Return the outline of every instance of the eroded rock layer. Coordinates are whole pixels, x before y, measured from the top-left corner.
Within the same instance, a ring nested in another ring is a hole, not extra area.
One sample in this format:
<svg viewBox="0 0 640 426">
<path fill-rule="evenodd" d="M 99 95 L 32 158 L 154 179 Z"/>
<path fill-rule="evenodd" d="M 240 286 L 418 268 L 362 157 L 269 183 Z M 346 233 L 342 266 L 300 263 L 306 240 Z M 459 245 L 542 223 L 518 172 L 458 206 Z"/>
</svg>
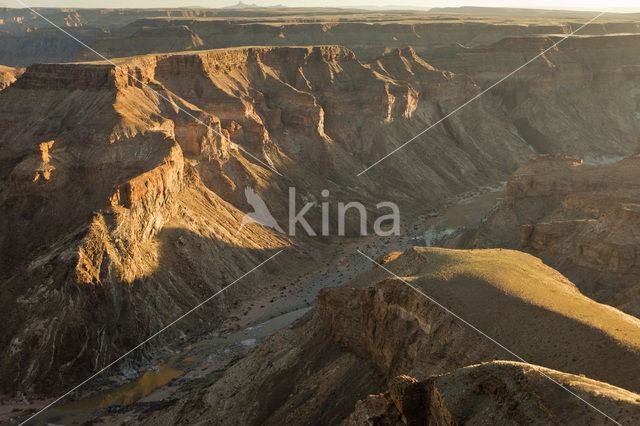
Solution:
<svg viewBox="0 0 640 426">
<path fill-rule="evenodd" d="M 9 86 L 12 83 L 24 72 L 24 68 L 16 68 L 8 67 L 0 65 L 0 90 L 2 90 Z"/>
<path fill-rule="evenodd" d="M 362 200 L 372 207 L 394 189 L 396 203 L 415 204 L 416 191 L 431 203 L 482 182 L 498 180 L 530 156 L 527 150 L 482 103 L 467 109 L 450 128 L 436 130 L 425 139 L 432 147 L 426 155 L 419 147 L 406 150 L 368 176 L 358 177 L 357 172 L 387 152 L 390 139 L 399 144 L 479 89 L 469 78 L 434 69 L 409 49 L 394 51 L 380 59 L 375 69 L 359 62 L 351 51 L 337 45 L 299 48 L 244 48 L 175 55 L 154 55 L 118 60 L 116 65 L 105 63 L 32 65 L 18 80 L 0 94 L 0 227 L 1 275 L 5 291 L 0 318 L 8 329 L 2 336 L 2 379 L 29 390 L 37 383 L 40 391 L 74 382 L 192 306 L 292 241 L 279 233 L 253 223 L 242 233 L 237 232 L 244 212 L 251 211 L 244 194 L 247 186 L 267 201 L 277 222 L 286 223 L 289 186 L 296 186 L 298 203 L 317 200 L 322 189 L 331 188 L 331 199 Z M 204 310 L 185 323 L 185 329 L 199 329 L 226 312 L 225 305 Z M 318 233 L 319 210 L 317 206 L 308 216 Z M 294 255 L 283 261 L 299 262 Z"/>
<path fill-rule="evenodd" d="M 545 418 L 562 423 L 575 417 L 602 424 L 607 420 L 544 376 L 550 376 L 618 419 L 637 419 L 639 407 L 637 394 L 622 389 L 640 390 L 636 374 L 609 361 L 614 358 L 633 370 L 640 355 L 640 322 L 635 318 L 584 297 L 571 282 L 530 255 L 508 250 L 459 251 L 429 248 L 416 248 L 379 259 L 384 267 L 403 277 L 415 289 L 398 279 L 389 279 L 389 273 L 379 266 L 341 287 L 322 290 L 315 316 L 310 313 L 291 329 L 277 333 L 245 358 L 199 389 L 195 397 L 142 414 L 137 420 L 144 423 L 223 423 L 228 419 L 238 419 L 245 424 L 320 424 L 348 419 L 349 424 L 427 424 L 454 424 L 489 418 L 499 422 Z M 546 367 L 492 360 L 511 358 L 510 354 L 416 291 L 429 296 L 528 361 Z M 363 400 L 349 411 L 344 401 Z M 387 387 L 390 392 L 369 398 Z M 457 370 L 481 362 L 490 363 Z"/>
<path fill-rule="evenodd" d="M 473 423 L 510 424 L 536 423 L 561 424 L 565 422 L 564 418 L 570 411 L 573 422 L 584 424 L 608 424 L 608 419 L 561 387 L 566 387 L 609 416 L 624 424 L 634 424 L 640 420 L 640 406 L 638 402 L 638 394 L 581 376 L 573 375 L 542 367 L 516 362 L 494 361 L 460 369 L 446 374 L 419 381 L 409 376 L 399 376 L 392 381 L 388 392 L 370 396 L 358 402 L 354 411 L 343 424 L 348 425 L 376 424 L 381 425 L 452 425 Z"/>
</svg>

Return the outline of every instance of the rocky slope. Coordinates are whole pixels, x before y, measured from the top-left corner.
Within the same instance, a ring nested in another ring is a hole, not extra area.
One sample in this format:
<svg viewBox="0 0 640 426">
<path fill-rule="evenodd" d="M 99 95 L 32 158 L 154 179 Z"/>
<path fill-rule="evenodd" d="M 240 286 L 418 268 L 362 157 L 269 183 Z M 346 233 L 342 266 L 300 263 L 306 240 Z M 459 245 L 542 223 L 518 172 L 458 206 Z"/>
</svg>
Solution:
<svg viewBox="0 0 640 426">
<path fill-rule="evenodd" d="M 291 330 L 281 331 L 221 375 L 212 375 L 189 398 L 147 409 L 136 420 L 146 424 L 188 423 L 193 424 L 320 424 L 347 420 L 356 425 L 383 419 L 397 425 L 402 414 L 413 424 L 422 424 L 428 416 L 435 424 L 491 418 L 500 421 L 537 418 L 542 410 L 544 417 L 561 423 L 572 417 L 605 424 L 599 415 L 541 375 L 541 371 L 570 386 L 572 390 L 621 420 L 638 418 L 638 395 L 605 383 L 637 391 L 640 387 L 634 368 L 640 355 L 640 322 L 633 317 L 584 297 L 571 282 L 530 255 L 508 250 L 459 251 L 430 248 L 414 248 L 402 253 L 392 253 L 379 262 L 529 361 L 558 371 L 518 363 L 496 362 L 455 371 L 465 366 L 511 356 L 400 281 L 378 267 L 340 288 L 324 289 L 320 296 L 317 313 L 300 320 Z M 389 387 L 391 393 L 373 397 L 365 397 Z M 584 374 L 598 381 L 572 375 Z M 403 374 L 413 378 L 395 379 Z"/>
<path fill-rule="evenodd" d="M 468 247 L 497 247 L 520 248 L 534 254 L 570 277 L 587 294 L 602 302 L 611 304 L 635 315 L 640 315 L 638 293 L 638 257 L 637 248 L 640 241 L 638 233 L 640 192 L 640 157 L 636 155 L 613 164 L 596 166 L 584 164 L 581 160 L 567 157 L 545 156 L 537 157 L 518 170 L 508 182 L 504 202 L 477 231 L 473 231 L 451 244 Z"/>
<path fill-rule="evenodd" d="M 538 154 L 561 153 L 584 158 L 588 162 L 597 162 L 631 154 L 640 131 L 640 98 L 636 83 L 640 77 L 637 59 L 640 53 L 640 37 L 636 34 L 607 34 L 603 35 L 581 35 L 568 39 L 500 84 L 490 93 L 502 106 L 507 118 L 517 130 L 517 134 Z M 469 75 L 483 88 L 497 81 L 561 39 L 561 35 L 546 36 L 506 37 L 497 42 L 478 47 L 450 49 L 447 57 L 429 57 L 430 62 L 442 68 Z M 591 27 L 585 27 L 580 34 L 589 34 Z"/>
<path fill-rule="evenodd" d="M 0 90 L 3 90 L 16 80 L 25 70 L 21 68 L 16 68 L 8 67 L 0 65 Z"/>
<path fill-rule="evenodd" d="M 432 132 L 425 140 L 432 148 L 426 155 L 419 145 L 402 151 L 395 159 L 361 179 L 355 173 L 391 148 L 390 140 L 399 144 L 479 89 L 470 79 L 434 69 L 409 49 L 382 56 L 375 69 L 359 62 L 351 51 L 335 46 L 297 48 L 257 48 L 205 51 L 196 54 L 156 55 L 118 60 L 118 67 L 103 63 L 34 65 L 0 95 L 0 274 L 5 292 L 0 317 L 7 330 L 2 337 L 2 379 L 7 389 L 47 390 L 73 382 L 109 360 L 279 249 L 301 243 L 255 224 L 238 234 L 242 212 L 251 211 L 244 194 L 247 186 L 265 199 L 277 221 L 286 224 L 288 187 L 296 185 L 298 203 L 317 200 L 322 189 L 330 188 L 329 202 L 363 200 L 371 209 L 396 186 L 394 201 L 415 208 L 416 197 L 434 205 L 441 199 L 482 182 L 499 180 L 529 156 L 527 150 L 481 102 L 462 112 L 449 127 Z M 184 323 L 184 331 L 208 328 L 232 308 L 223 302 L 203 311 Z M 308 255 L 291 253 L 268 270 L 274 274 L 287 264 L 297 264 Z M 308 216 L 319 233 L 319 206 Z M 358 218 L 355 214 L 347 229 L 357 229 Z M 247 300 L 252 292 L 238 290 Z"/>
<path fill-rule="evenodd" d="M 393 380 L 388 391 L 382 394 L 369 396 L 364 400 L 358 402 L 354 411 L 343 424 L 348 425 L 378 424 L 391 425 L 490 424 L 563 424 L 569 411 L 572 422 L 583 424 L 608 424 L 605 418 L 594 410 L 579 407 L 580 401 L 551 381 L 549 377 L 586 399 L 608 415 L 624 424 L 636 424 L 640 419 L 639 395 L 628 391 L 580 376 L 572 375 L 541 367 L 516 362 L 495 361 L 460 369 L 440 376 L 435 376 L 421 382 L 408 376 L 399 376 Z"/>
<path fill-rule="evenodd" d="M 636 84 L 639 77 L 639 27 L 633 23 L 599 21 L 581 30 L 580 35 L 570 38 L 508 79 L 486 96 L 505 117 L 514 134 L 534 152 L 540 154 L 559 153 L 583 157 L 592 162 L 630 155 L 639 131 L 640 104 Z M 255 23 L 247 24 L 195 19 L 148 19 L 134 22 L 109 39 L 96 40 L 92 47 L 110 57 L 174 50 L 190 50 L 248 44 L 295 45 L 310 43 L 339 43 L 354 51 L 360 60 L 375 63 L 378 56 L 393 49 L 409 46 L 420 56 L 441 69 L 471 76 L 479 86 L 485 88 L 496 82 L 561 39 L 567 32 L 580 26 L 578 22 L 563 22 L 556 25 L 527 24 L 497 25 L 490 22 L 380 22 L 348 22 L 329 25 L 322 23 L 301 23 L 277 25 Z M 95 59 L 95 54 L 88 51 L 80 56 L 86 59 Z M 611 141 L 604 146 L 602 140 Z"/>
</svg>

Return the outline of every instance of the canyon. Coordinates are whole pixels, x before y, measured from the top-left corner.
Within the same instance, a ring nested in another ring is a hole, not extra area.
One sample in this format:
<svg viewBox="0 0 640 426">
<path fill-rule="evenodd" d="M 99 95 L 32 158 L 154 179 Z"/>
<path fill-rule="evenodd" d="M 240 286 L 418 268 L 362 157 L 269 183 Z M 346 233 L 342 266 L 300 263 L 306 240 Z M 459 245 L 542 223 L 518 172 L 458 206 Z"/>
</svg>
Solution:
<svg viewBox="0 0 640 426">
<path fill-rule="evenodd" d="M 613 357 L 631 369 L 638 362 L 640 339 L 638 319 L 584 297 L 570 281 L 532 256 L 515 251 L 497 250 L 462 251 L 432 248 L 413 248 L 401 253 L 391 253 L 376 261 L 381 264 L 340 287 L 321 291 L 316 312 L 311 311 L 288 329 L 277 333 L 246 357 L 207 381 L 169 409 L 162 405 L 141 407 L 130 420 L 142 424 L 219 424 L 229 419 L 245 424 L 281 424 L 286 421 L 298 424 L 365 424 L 385 420 L 392 424 L 443 424 L 474 422 L 474 414 L 500 421 L 532 421 L 540 410 L 548 421 L 561 423 L 576 418 L 600 424 L 600 416 L 544 376 L 550 375 L 599 406 L 610 408 L 618 420 L 632 422 L 639 417 L 638 395 L 619 387 L 638 391 L 637 375 L 628 370 L 622 371 L 604 361 Z M 513 357 L 381 268 L 402 272 L 403 279 L 483 330 L 491 330 L 492 337 L 533 364 L 493 360 Z M 104 421 L 113 422 L 122 417 L 105 414 Z"/>
<path fill-rule="evenodd" d="M 379 63 L 401 75 L 377 72 L 359 62 L 351 51 L 337 46 L 299 48 L 243 48 L 187 54 L 136 57 L 112 63 L 31 65 L 21 78 L 1 93 L 2 141 L 0 145 L 0 169 L 3 175 L 2 210 L 2 272 L 10 297 L 3 298 L 3 315 L 12 332 L 5 335 L 6 376 L 26 387 L 31 383 L 65 386 L 62 376 L 75 380 L 61 366 L 77 371 L 77 364 L 93 365 L 111 357 L 130 340 L 143 336 L 190 302 L 182 296 L 181 306 L 168 302 L 191 292 L 191 302 L 207 294 L 255 259 L 255 253 L 301 244 L 265 228 L 252 226 L 248 232 L 236 233 L 243 211 L 249 211 L 243 192 L 249 186 L 272 206 L 274 217 L 283 219 L 289 184 L 295 182 L 301 203 L 330 184 L 332 199 L 370 200 L 400 184 L 406 188 L 394 198 L 411 209 L 411 195 L 420 189 L 423 198 L 435 201 L 478 182 L 499 179 L 530 155 L 525 146 L 499 124 L 481 103 L 465 112 L 469 123 L 480 120 L 465 148 L 452 141 L 446 130 L 436 131 L 427 139 L 441 149 L 418 161 L 412 149 L 399 154 L 400 169 L 393 163 L 362 179 L 355 175 L 361 164 L 371 162 L 382 152 L 385 139 L 409 137 L 424 122 L 438 118 L 443 105 L 453 105 L 478 90 L 471 80 L 434 69 L 408 49 L 381 57 Z M 126 329 L 129 336 L 105 335 L 92 327 L 94 311 L 79 322 L 66 317 L 89 308 L 102 297 L 110 299 L 106 319 L 140 324 Z M 26 346 L 38 344 L 45 360 L 29 366 L 30 377 L 15 377 L 8 366 L 20 360 Z M 198 272 L 190 268 L 159 273 L 158 266 L 173 263 L 170 259 L 194 261 Z M 27 312 L 47 307 L 56 299 L 61 309 L 57 321 Z M 201 244 L 216 254 L 203 264 L 195 253 Z M 487 163 L 491 143 L 495 150 L 513 152 Z M 150 290 L 166 279 L 171 295 Z M 470 171 L 460 178 L 446 169 L 465 168 Z M 67 360 L 68 354 L 80 352 L 84 359 Z M 470 134 L 464 121 L 454 131 Z M 63 301 L 76 296 L 78 305 L 67 306 Z M 40 117 L 36 125 L 29 125 L 35 115 Z M 138 298 L 146 299 L 141 312 Z M 354 116 L 348 123 L 339 117 Z M 322 166 L 310 171 L 310 163 Z"/>
<path fill-rule="evenodd" d="M 444 10 L 428 12 L 297 8 L 96 10 L 47 8 L 34 11 L 0 8 L 0 130 L 0 323 L 0 419 L 10 422 L 136 424 L 344 424 L 605 423 L 608 416 L 626 425 L 639 422 L 640 295 L 638 261 L 640 94 L 640 27 L 634 14 L 610 14 L 563 40 L 593 16 L 585 12 L 537 12 Z M 372 226 L 379 202 L 394 202 L 402 213 L 399 235 L 361 235 L 358 210 L 348 211 L 344 237 L 331 221 L 327 235 L 282 232 L 291 216 L 290 193 L 297 208 L 313 203 L 305 218 L 318 231 L 340 203 L 361 202 Z M 259 198 L 278 226 L 247 221 Z M 53 399 L 104 368 L 109 370 L 62 402 Z M 492 84 L 543 52 L 541 56 L 494 88 Z M 101 59 L 68 34 L 105 56 Z"/>
</svg>

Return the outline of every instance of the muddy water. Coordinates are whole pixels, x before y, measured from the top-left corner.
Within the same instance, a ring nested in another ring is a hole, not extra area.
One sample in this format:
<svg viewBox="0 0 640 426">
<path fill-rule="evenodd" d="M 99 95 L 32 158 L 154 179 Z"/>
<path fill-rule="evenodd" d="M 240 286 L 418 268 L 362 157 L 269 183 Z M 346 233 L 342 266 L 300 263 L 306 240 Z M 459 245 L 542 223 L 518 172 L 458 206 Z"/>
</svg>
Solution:
<svg viewBox="0 0 640 426">
<path fill-rule="evenodd" d="M 311 308 L 303 308 L 273 318 L 257 325 L 225 335 L 202 340 L 178 354 L 146 371 L 134 380 L 94 396 L 49 409 L 34 419 L 31 424 L 38 425 L 80 425 L 94 418 L 94 410 L 115 405 L 123 406 L 132 404 L 141 400 L 159 400 L 168 395 L 163 395 L 159 398 L 154 398 L 153 394 L 174 380 L 183 376 L 186 370 L 192 370 L 217 360 L 212 354 L 232 353 L 231 348 L 238 345 L 246 347 L 251 347 L 261 340 L 289 325 L 304 315 Z"/>
</svg>

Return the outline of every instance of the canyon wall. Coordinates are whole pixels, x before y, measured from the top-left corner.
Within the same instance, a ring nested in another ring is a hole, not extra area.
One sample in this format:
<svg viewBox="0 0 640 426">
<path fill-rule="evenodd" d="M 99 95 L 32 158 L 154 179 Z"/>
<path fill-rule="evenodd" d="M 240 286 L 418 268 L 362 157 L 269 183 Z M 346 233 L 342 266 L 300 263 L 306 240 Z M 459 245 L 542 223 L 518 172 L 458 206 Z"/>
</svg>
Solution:
<svg viewBox="0 0 640 426">
<path fill-rule="evenodd" d="M 0 65 L 0 90 L 2 90 L 9 86 L 12 83 L 24 72 L 24 68 L 16 68 L 8 67 Z"/>
<path fill-rule="evenodd" d="M 389 274 L 379 266 L 341 287 L 324 289 L 319 296 L 317 313 L 310 312 L 289 330 L 280 331 L 222 374 L 213 376 L 190 397 L 169 407 L 152 408 L 135 419 L 136 423 L 215 423 L 236 418 L 245 424 L 320 424 L 327 421 L 357 424 L 376 419 L 395 424 L 424 424 L 427 417 L 434 424 L 462 423 L 480 417 L 498 420 L 535 418 L 544 410 L 544 417 L 563 422 L 565 418 L 583 418 L 600 423 L 600 416 L 544 376 L 551 376 L 617 417 L 633 419 L 639 415 L 636 394 L 606 383 L 637 391 L 640 385 L 635 375 L 605 360 L 618 359 L 627 366 L 636 365 L 640 350 L 640 325 L 637 319 L 584 297 L 569 280 L 528 254 L 506 250 L 461 251 L 414 247 L 403 253 L 393 253 L 377 261 L 520 356 L 546 369 L 527 364 L 493 360 L 512 356 L 397 279 L 389 278 Z M 601 399 L 590 399 L 598 393 L 607 394 Z"/>
<path fill-rule="evenodd" d="M 579 27 L 591 18 L 590 14 L 575 12 L 550 13 L 543 17 L 534 14 L 496 17 L 480 13 L 458 14 L 415 11 L 385 11 L 337 9 L 290 8 L 210 9 L 126 9 L 122 10 L 68 9 L 45 9 L 38 9 L 46 18 L 107 57 L 124 57 L 145 54 L 246 46 L 302 46 L 312 44 L 339 44 L 353 50 L 361 60 L 369 62 L 392 49 L 412 46 L 420 55 L 446 69 L 443 63 L 455 58 L 456 51 L 488 46 L 507 38 L 565 34 Z M 38 62 L 66 62 L 76 60 L 97 60 L 94 54 L 32 12 L 22 9 L 0 9 L 0 63 L 15 66 L 26 66 Z M 638 33 L 640 29 L 633 15 L 607 14 L 582 30 L 582 34 L 597 35 Z M 510 52 L 502 51 L 508 57 Z"/>
<path fill-rule="evenodd" d="M 580 35 L 566 40 L 508 78 L 488 94 L 496 99 L 521 138 L 538 154 L 558 153 L 580 157 L 591 163 L 609 162 L 631 154 L 640 133 L 640 93 L 637 88 L 640 66 L 636 59 L 640 53 L 640 36 L 633 34 L 583 35 L 590 33 L 587 26 Z M 471 76 L 481 87 L 488 87 L 561 40 L 561 35 L 506 37 L 498 42 L 475 48 L 459 48 L 449 56 L 442 58 L 434 57 L 428 59 L 436 66 Z"/>
<path fill-rule="evenodd" d="M 327 201 L 361 201 L 371 209 L 383 199 L 399 203 L 406 215 L 434 208 L 453 195 L 504 179 L 534 154 L 496 97 L 483 97 L 363 175 L 358 173 L 483 90 L 470 76 L 440 69 L 423 60 L 413 48 L 391 49 L 368 64 L 361 62 L 353 51 L 341 46 L 328 46 L 237 48 L 188 53 L 147 55 L 117 60 L 116 66 L 105 62 L 31 65 L 21 77 L 0 93 L 0 243 L 2 283 L 7 292 L 0 315 L 9 330 L 3 335 L 0 378 L 10 388 L 41 392 L 65 386 L 108 362 L 140 340 L 279 249 L 294 246 L 297 254 L 275 262 L 274 269 L 303 264 L 314 244 L 304 237 L 292 239 L 259 225 L 250 225 L 249 234 L 236 232 L 245 212 L 252 211 L 244 195 L 249 186 L 267 202 L 277 222 L 286 223 L 289 186 L 296 186 L 298 205 L 319 200 L 322 189 L 331 190 Z M 248 290 L 238 289 L 237 298 L 214 305 L 184 324 L 183 330 L 200 332 L 232 310 L 238 299 L 256 297 Z M 602 144 L 592 137 L 548 148 L 561 154 L 568 148 L 603 156 Z M 604 150 L 613 155 L 635 147 L 625 140 Z M 308 215 L 313 228 L 319 231 L 321 209 L 316 205 Z M 621 123 L 614 122 L 602 131 L 613 132 Z M 357 230 L 355 217 L 347 228 Z M 21 376 L 15 376 L 14 365 L 20 366 Z M 35 350 L 39 357 L 25 356 Z"/>
<path fill-rule="evenodd" d="M 337 46 L 295 48 L 243 48 L 187 54 L 142 56 L 119 61 L 116 67 L 109 63 L 34 64 L 15 82 L 0 93 L 0 225 L 1 277 L 7 296 L 3 300 L 0 318 L 8 330 L 2 337 L 2 380 L 7 388 L 46 393 L 75 382 L 129 348 L 281 248 L 293 246 L 296 253 L 275 261 L 270 273 L 291 265 L 300 268 L 314 244 L 300 236 L 294 240 L 255 223 L 238 233 L 244 212 L 252 211 L 245 197 L 245 188 L 252 188 L 271 208 L 276 221 L 286 224 L 288 187 L 296 185 L 298 205 L 317 200 L 322 189 L 332 190 L 328 202 L 361 200 L 371 208 L 394 192 L 394 201 L 407 206 L 407 214 L 419 204 L 420 208 L 483 182 L 500 180 L 530 156 L 528 151 L 481 102 L 467 109 L 447 129 L 437 129 L 424 139 L 431 150 L 415 145 L 362 178 L 355 174 L 390 149 L 390 139 L 400 144 L 479 89 L 470 79 L 432 68 L 409 48 L 380 57 L 375 69 L 360 63 L 350 50 Z M 236 306 L 237 300 L 249 301 L 261 292 L 240 288 L 187 320 L 141 354 L 145 356 L 179 334 L 209 329 Z M 320 209 L 317 205 L 308 216 L 319 233 Z M 348 222 L 348 229 L 357 229 L 357 215 Z"/>
</svg>

